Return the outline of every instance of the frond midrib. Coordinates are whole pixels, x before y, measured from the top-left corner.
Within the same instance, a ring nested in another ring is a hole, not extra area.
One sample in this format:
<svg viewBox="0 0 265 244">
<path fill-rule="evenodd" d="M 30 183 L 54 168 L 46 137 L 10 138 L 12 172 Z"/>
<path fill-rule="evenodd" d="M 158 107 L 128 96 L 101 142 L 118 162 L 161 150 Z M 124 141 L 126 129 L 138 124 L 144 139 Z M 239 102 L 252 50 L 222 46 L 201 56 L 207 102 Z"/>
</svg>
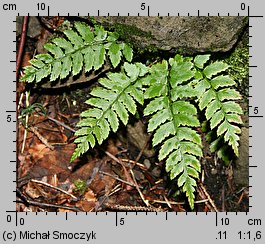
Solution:
<svg viewBox="0 0 265 244">
<path fill-rule="evenodd" d="M 104 40 L 103 42 L 101 41 L 94 41 L 91 43 L 87 43 L 83 45 L 83 46 L 73 50 L 74 51 L 68 52 L 64 52 L 64 55 L 61 57 L 55 58 L 53 55 L 53 60 L 50 62 L 44 62 L 44 65 L 40 68 L 36 68 L 33 66 L 36 69 L 32 72 L 29 72 L 27 73 L 32 75 L 36 73 L 40 70 L 44 69 L 49 66 L 55 64 L 53 63 L 61 61 L 60 62 L 65 58 L 67 57 L 71 57 L 76 53 L 81 52 L 83 56 L 86 53 L 82 53 L 82 49 L 83 50 L 89 47 L 97 46 L 106 44 L 111 42 L 108 42 Z M 71 66 L 72 68 L 72 65 Z"/>
</svg>

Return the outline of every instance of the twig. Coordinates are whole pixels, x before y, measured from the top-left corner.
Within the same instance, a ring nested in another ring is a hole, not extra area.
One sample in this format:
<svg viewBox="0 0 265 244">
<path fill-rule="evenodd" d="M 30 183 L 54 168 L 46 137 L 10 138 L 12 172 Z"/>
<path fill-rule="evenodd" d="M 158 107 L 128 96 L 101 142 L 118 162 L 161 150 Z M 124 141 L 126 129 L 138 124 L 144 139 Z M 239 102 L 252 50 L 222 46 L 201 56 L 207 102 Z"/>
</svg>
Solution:
<svg viewBox="0 0 265 244">
<path fill-rule="evenodd" d="M 183 205 L 187 203 L 183 201 L 183 202 L 167 201 L 157 200 L 153 200 L 150 202 L 157 203 L 161 203 L 169 205 L 168 204 L 168 203 L 172 205 Z M 202 200 L 194 201 L 194 204 L 198 204 L 210 201 L 208 199 L 204 199 Z"/>
<path fill-rule="evenodd" d="M 201 182 L 198 186 L 198 190 L 199 194 L 201 197 L 202 198 L 204 198 L 204 196 L 208 199 L 210 204 L 209 205 L 206 201 L 206 204 L 208 204 L 210 208 L 214 209 L 215 212 L 219 212 L 214 202 L 211 198 L 207 191 L 206 190 L 202 183 Z"/>
<path fill-rule="evenodd" d="M 58 124 L 59 125 L 60 125 L 69 130 L 75 133 L 77 131 L 72 128 L 57 120 L 49 116 L 46 116 L 48 119 Z"/>
<path fill-rule="evenodd" d="M 77 212 L 81 212 L 81 210 L 77 208 L 65 206 L 66 205 L 58 205 L 45 203 L 41 203 L 39 202 L 26 199 L 26 203 L 29 205 L 37 206 L 40 207 L 44 207 L 59 208 L 73 211 Z M 25 204 L 25 202 L 20 200 L 17 200 L 16 203 L 21 203 Z"/>
<path fill-rule="evenodd" d="M 139 166 L 141 169 L 146 170 L 147 170 L 146 166 L 140 163 L 139 163 L 136 161 L 129 159 L 121 159 L 122 162 L 133 163 L 135 165 Z"/>
<path fill-rule="evenodd" d="M 107 151 L 104 151 L 107 155 L 122 166 L 124 172 L 125 178 L 126 176 L 127 181 L 132 182 L 132 184 L 136 184 L 135 183 L 130 176 L 123 162 L 113 155 Z M 131 186 L 128 186 L 128 184 L 126 189 L 128 190 L 131 190 Z"/>
<path fill-rule="evenodd" d="M 16 64 L 16 77 L 18 81 L 19 71 L 21 64 L 22 56 L 25 43 L 26 36 L 27 32 L 27 28 L 28 24 L 29 16 L 25 16 L 23 19 L 23 24 L 22 28 L 21 37 L 18 50 Z"/>
<path fill-rule="evenodd" d="M 28 130 L 27 129 L 29 117 L 29 116 L 28 112 L 26 115 L 25 122 L 25 128 L 24 133 L 22 146 L 21 153 L 23 154 L 25 147 L 25 145 L 27 137 Z M 29 103 L 30 91 L 26 91 L 26 107 L 29 107 Z"/>
<path fill-rule="evenodd" d="M 169 201 L 165 195 L 163 196 L 169 208 L 173 208 L 172 207 Z"/>
<path fill-rule="evenodd" d="M 29 129 L 34 133 L 43 144 L 52 150 L 54 150 L 54 147 L 48 143 L 47 139 L 46 139 L 39 133 L 35 127 L 30 127 Z"/>
<path fill-rule="evenodd" d="M 32 179 L 29 181 L 36 183 L 41 184 L 56 190 L 59 191 L 63 192 L 64 194 L 68 195 L 73 198 L 73 199 L 78 200 L 77 197 L 76 197 L 73 195 L 64 190 L 57 187 L 51 185 L 45 182 L 40 181 L 33 179 Z"/>
<path fill-rule="evenodd" d="M 222 212 L 225 212 L 225 186 L 224 188 L 225 184 L 224 186 L 223 184 L 221 193 L 222 203 Z"/>
<path fill-rule="evenodd" d="M 142 155 L 148 144 L 150 140 L 151 136 L 149 136 L 141 150 L 135 160 L 137 163 L 139 161 Z"/>
<path fill-rule="evenodd" d="M 113 178 L 114 178 L 114 179 L 129 185 L 135 187 L 137 186 L 127 181 L 123 180 L 116 176 L 108 173 L 107 172 L 99 171 L 99 173 L 109 176 Z"/>
<path fill-rule="evenodd" d="M 115 204 L 104 203 L 103 205 L 108 208 L 113 210 L 126 211 L 134 211 L 138 212 L 136 211 L 151 212 L 164 212 L 165 210 L 158 208 L 151 207 L 135 206 L 130 206 Z"/>
<path fill-rule="evenodd" d="M 131 168 L 130 171 L 130 172 L 133 178 L 134 183 L 137 190 L 138 191 L 141 198 L 147 207 L 151 206 L 149 205 L 149 201 L 147 199 L 146 201 L 138 185 L 133 172 Z"/>
<path fill-rule="evenodd" d="M 122 189 L 121 186 L 121 184 L 119 184 L 115 186 L 108 195 L 107 197 L 109 197 L 113 195 Z"/>
</svg>

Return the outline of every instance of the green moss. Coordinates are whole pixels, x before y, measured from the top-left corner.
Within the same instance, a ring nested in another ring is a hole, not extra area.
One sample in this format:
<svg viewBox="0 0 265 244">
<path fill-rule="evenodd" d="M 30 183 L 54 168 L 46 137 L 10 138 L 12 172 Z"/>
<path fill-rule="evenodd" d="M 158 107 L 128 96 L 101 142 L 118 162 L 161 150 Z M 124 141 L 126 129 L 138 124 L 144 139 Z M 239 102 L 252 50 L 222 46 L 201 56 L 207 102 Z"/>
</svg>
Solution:
<svg viewBox="0 0 265 244">
<path fill-rule="evenodd" d="M 115 23 L 112 28 L 116 32 L 121 36 L 123 37 L 127 37 L 129 40 L 131 36 L 139 36 L 144 37 L 149 39 L 153 38 L 151 32 L 147 32 L 143 31 L 135 26 L 128 25 L 117 23 Z"/>
<path fill-rule="evenodd" d="M 236 81 L 241 92 L 247 95 L 248 95 L 248 86 L 249 66 L 249 51 L 248 47 L 236 47 L 229 57 L 224 60 L 224 61 L 230 65 L 230 67 L 228 71 L 229 75 Z"/>
<path fill-rule="evenodd" d="M 157 52 L 157 48 L 151 45 L 143 50 L 142 46 L 140 41 L 137 41 L 137 37 L 143 37 L 147 39 L 152 39 L 154 38 L 151 33 L 152 32 L 146 32 L 140 29 L 135 26 L 128 25 L 124 24 L 116 23 L 110 28 L 114 31 L 126 42 L 130 43 L 131 44 L 141 53 L 146 51 L 151 52 Z"/>
<path fill-rule="evenodd" d="M 82 195 L 86 192 L 87 188 L 87 185 L 85 181 L 79 179 L 75 181 L 74 182 L 75 187 L 74 192 L 79 193 L 81 195 Z"/>
</svg>

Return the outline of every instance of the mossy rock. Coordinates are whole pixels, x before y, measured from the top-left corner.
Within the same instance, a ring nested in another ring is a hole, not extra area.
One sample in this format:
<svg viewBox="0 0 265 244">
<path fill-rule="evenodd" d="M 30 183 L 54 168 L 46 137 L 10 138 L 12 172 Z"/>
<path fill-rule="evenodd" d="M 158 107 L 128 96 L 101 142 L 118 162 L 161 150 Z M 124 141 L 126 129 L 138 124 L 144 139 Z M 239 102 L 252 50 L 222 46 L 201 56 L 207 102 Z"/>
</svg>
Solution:
<svg viewBox="0 0 265 244">
<path fill-rule="evenodd" d="M 105 27 L 118 33 L 120 37 L 133 45 L 138 50 L 145 50 L 149 51 L 158 50 L 174 52 L 180 52 L 184 54 L 192 54 L 200 52 L 225 52 L 231 49 L 244 29 L 248 22 L 248 18 L 240 16 L 238 17 L 160 17 L 142 17 L 94 17 L 94 19 Z"/>
</svg>

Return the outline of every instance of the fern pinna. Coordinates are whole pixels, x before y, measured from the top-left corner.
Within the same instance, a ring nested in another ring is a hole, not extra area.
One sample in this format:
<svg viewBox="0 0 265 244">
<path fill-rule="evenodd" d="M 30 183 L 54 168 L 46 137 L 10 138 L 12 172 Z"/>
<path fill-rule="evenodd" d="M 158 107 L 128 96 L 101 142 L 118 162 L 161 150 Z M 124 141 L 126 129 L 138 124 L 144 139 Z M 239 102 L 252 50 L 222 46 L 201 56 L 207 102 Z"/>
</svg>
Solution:
<svg viewBox="0 0 265 244">
<path fill-rule="evenodd" d="M 49 75 L 51 81 L 65 78 L 69 75 L 78 75 L 83 68 L 86 72 L 100 69 L 106 61 L 109 61 L 117 72 L 108 72 L 105 78 L 98 79 L 98 86 L 91 91 L 91 98 L 85 102 L 90 105 L 89 109 L 81 113 L 81 117 L 76 134 L 77 138 L 75 142 L 77 146 L 72 157 L 72 161 L 96 145 L 96 141 L 100 144 L 107 138 L 111 130 L 117 132 L 120 121 L 126 126 L 129 119 L 129 114 L 135 115 L 138 103 L 144 106 L 144 115 L 149 119 L 147 131 L 153 133 L 152 145 L 159 148 L 158 159 L 165 160 L 166 171 L 170 173 L 170 179 L 177 179 L 177 184 L 187 196 L 190 207 L 194 209 L 195 190 L 201 169 L 200 159 L 203 155 L 201 138 L 198 133 L 201 123 L 198 119 L 198 114 L 203 113 L 210 124 L 211 130 L 219 137 L 211 143 L 211 149 L 218 152 L 218 156 L 222 156 L 222 148 L 216 146 L 221 139 L 227 143 L 238 157 L 238 151 L 242 109 L 235 101 L 241 99 L 240 94 L 234 89 L 235 83 L 225 72 L 228 68 L 227 64 L 219 61 L 211 62 L 210 55 L 198 55 L 194 58 L 177 55 L 173 58 L 152 65 L 148 67 L 141 63 L 131 63 L 133 56 L 133 50 L 126 44 L 119 41 L 115 33 L 107 32 L 101 27 L 95 27 L 93 32 L 85 23 L 75 22 L 75 29 L 64 30 L 65 37 L 56 38 L 44 46 L 48 53 L 36 55 L 30 62 L 31 66 L 25 67 L 22 81 L 33 82 L 39 82 Z M 120 64 L 122 60 L 129 61 Z"/>
<path fill-rule="evenodd" d="M 106 59 L 106 55 L 108 55 L 111 63 L 115 69 L 121 61 L 122 55 L 129 63 L 132 59 L 133 53 L 131 47 L 124 43 L 118 43 L 117 40 L 118 36 L 114 33 L 108 32 L 101 27 L 96 26 L 93 33 L 88 26 L 81 22 L 75 22 L 75 29 L 77 30 L 69 29 L 65 30 L 64 33 L 67 38 L 54 38 L 51 42 L 44 45 L 44 47 L 48 52 L 48 53 L 36 55 L 30 62 L 31 66 L 24 67 L 24 75 L 21 80 L 29 82 L 38 82 L 50 75 L 50 81 L 53 81 L 59 78 L 62 79 L 66 78 L 69 74 L 78 75 L 84 66 L 85 72 L 87 72 L 100 69 L 103 65 Z"/>
<path fill-rule="evenodd" d="M 237 126 L 243 124 L 240 116 L 243 112 L 240 106 L 234 101 L 241 99 L 241 95 L 233 87 L 236 83 L 227 75 L 218 74 L 228 69 L 228 64 L 218 61 L 210 64 L 203 69 L 204 65 L 210 57 L 209 55 L 199 55 L 194 60 L 198 70 L 199 74 L 198 73 L 199 78 L 195 87 L 198 93 L 199 108 L 206 111 L 205 112 L 206 119 L 210 122 L 210 126 L 212 130 L 216 128 L 217 130 L 218 141 L 222 138 L 231 146 L 236 156 L 238 156 L 239 136 L 241 129 Z M 212 142 L 213 150 L 216 142 Z"/>
<path fill-rule="evenodd" d="M 176 56 L 175 59 L 170 59 L 169 62 L 165 61 L 152 67 L 150 71 L 150 75 L 144 80 L 144 84 L 148 87 L 145 92 L 145 99 L 151 100 L 144 110 L 144 115 L 152 115 L 148 125 L 148 132 L 155 131 L 152 142 L 153 146 L 162 145 L 159 151 L 159 160 L 166 160 L 166 169 L 170 174 L 171 179 L 178 177 L 177 183 L 187 195 L 191 208 L 194 206 L 194 193 L 196 185 L 195 179 L 199 178 L 200 166 L 199 157 L 202 157 L 201 138 L 193 127 L 199 127 L 200 123 L 197 117 L 197 108 L 186 99 L 195 96 L 195 92 L 191 86 L 189 81 L 194 75 L 193 66 L 192 62 L 183 60 L 180 56 Z M 168 67 L 170 64 L 171 68 Z"/>
<path fill-rule="evenodd" d="M 75 134 L 80 137 L 75 140 L 78 145 L 72 157 L 72 161 L 76 158 L 87 151 L 91 147 L 92 149 L 95 145 L 95 137 L 100 145 L 109 135 L 110 129 L 114 132 L 116 132 L 118 128 L 120 119 L 125 126 L 128 122 L 129 112 L 134 115 L 136 112 L 136 102 L 143 104 L 144 99 L 141 82 L 138 81 L 138 77 L 144 76 L 148 69 L 143 65 L 139 63 L 134 64 L 124 63 L 124 72 L 118 73 L 108 73 L 106 78 L 99 79 L 100 86 L 93 89 L 90 94 L 94 96 L 85 102 L 93 107 L 81 114 L 82 120 L 77 124 L 80 128 Z"/>
</svg>

